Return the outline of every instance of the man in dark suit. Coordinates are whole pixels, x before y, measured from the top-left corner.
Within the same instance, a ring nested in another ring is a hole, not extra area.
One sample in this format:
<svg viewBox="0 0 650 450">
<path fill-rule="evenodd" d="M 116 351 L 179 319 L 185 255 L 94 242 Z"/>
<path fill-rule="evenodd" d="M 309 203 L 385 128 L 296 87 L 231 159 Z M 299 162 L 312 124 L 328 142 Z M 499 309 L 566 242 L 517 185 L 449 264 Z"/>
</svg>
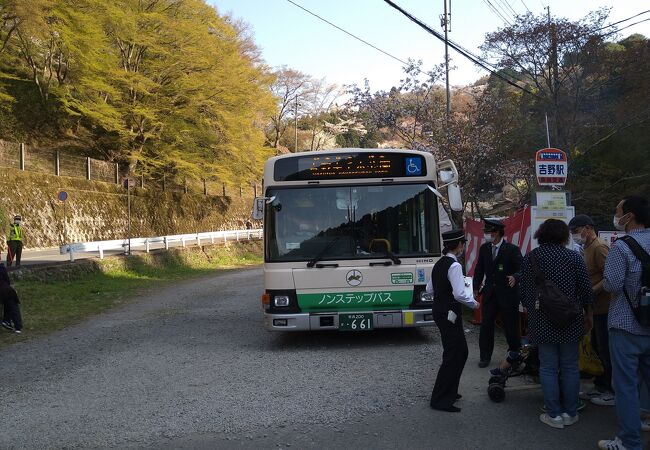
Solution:
<svg viewBox="0 0 650 450">
<path fill-rule="evenodd" d="M 480 293 L 482 294 L 482 317 L 479 340 L 480 356 L 479 367 L 487 367 L 490 362 L 494 346 L 494 330 L 496 317 L 500 313 L 503 326 L 510 352 L 518 352 L 520 348 L 519 323 L 519 301 L 518 290 L 515 286 L 518 280 L 522 257 L 519 247 L 504 240 L 505 226 L 501 221 L 497 220 L 484 219 L 484 231 L 486 242 L 480 247 L 478 259 L 473 278 L 473 286 L 475 297 Z"/>
</svg>

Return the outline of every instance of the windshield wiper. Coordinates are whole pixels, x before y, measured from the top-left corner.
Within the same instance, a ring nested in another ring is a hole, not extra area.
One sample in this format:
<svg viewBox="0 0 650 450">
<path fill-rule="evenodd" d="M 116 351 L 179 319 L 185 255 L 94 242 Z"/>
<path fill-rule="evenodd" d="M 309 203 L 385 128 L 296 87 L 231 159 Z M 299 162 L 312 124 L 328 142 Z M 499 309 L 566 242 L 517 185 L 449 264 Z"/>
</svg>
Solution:
<svg viewBox="0 0 650 450">
<path fill-rule="evenodd" d="M 401 264 L 401 260 L 393 253 L 389 250 L 388 249 L 385 253 L 387 258 L 389 258 L 395 265 L 399 265 Z"/>
<path fill-rule="evenodd" d="M 381 265 L 386 266 L 393 265 L 391 264 L 399 265 L 401 264 L 401 260 L 394 254 L 390 251 L 386 251 L 385 254 L 384 258 L 386 258 L 390 259 L 390 261 L 380 262 L 382 263 L 375 262 L 369 263 L 369 266 L 377 266 Z M 377 257 L 380 258 L 382 257 Z"/>
<path fill-rule="evenodd" d="M 341 237 L 343 235 L 339 235 L 335 237 L 335 238 L 328 242 L 326 246 L 312 259 L 307 263 L 307 267 L 310 268 L 314 267 L 314 266 L 318 261 L 322 259 L 322 258 Z"/>
</svg>

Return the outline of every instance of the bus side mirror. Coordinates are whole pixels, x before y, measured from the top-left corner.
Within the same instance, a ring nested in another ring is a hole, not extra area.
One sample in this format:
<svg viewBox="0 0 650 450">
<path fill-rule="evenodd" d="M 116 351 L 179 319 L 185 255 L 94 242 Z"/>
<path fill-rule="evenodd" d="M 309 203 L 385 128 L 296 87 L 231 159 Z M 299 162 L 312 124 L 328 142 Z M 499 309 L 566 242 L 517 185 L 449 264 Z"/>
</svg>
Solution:
<svg viewBox="0 0 650 450">
<path fill-rule="evenodd" d="M 264 216 L 264 212 L 265 204 L 267 199 L 264 197 L 256 197 L 254 200 L 253 204 L 252 217 L 254 220 L 262 220 Z"/>
<path fill-rule="evenodd" d="M 464 207 L 463 206 L 461 195 L 460 188 L 457 183 L 452 183 L 447 188 L 447 192 L 450 206 L 453 211 L 463 211 Z"/>
<path fill-rule="evenodd" d="M 447 184 L 457 180 L 456 179 L 454 172 L 450 170 L 441 170 L 439 173 L 440 180 L 443 184 Z"/>
</svg>

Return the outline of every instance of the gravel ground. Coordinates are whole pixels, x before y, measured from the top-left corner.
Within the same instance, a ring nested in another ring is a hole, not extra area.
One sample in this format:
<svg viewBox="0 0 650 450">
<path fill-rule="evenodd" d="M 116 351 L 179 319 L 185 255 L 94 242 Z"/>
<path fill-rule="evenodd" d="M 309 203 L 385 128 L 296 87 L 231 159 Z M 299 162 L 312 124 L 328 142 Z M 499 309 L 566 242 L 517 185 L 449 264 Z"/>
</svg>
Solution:
<svg viewBox="0 0 650 450">
<path fill-rule="evenodd" d="M 530 422 L 541 436 L 548 436 L 548 429 L 536 421 L 542 394 L 530 392 L 513 394 L 510 407 L 490 403 L 485 394 L 486 372 L 476 368 L 477 329 L 469 325 L 470 359 L 461 385 L 465 404 L 462 416 L 431 412 L 426 406 L 441 353 L 437 329 L 405 330 L 380 330 L 364 333 L 269 333 L 263 328 L 259 299 L 262 288 L 261 268 L 230 271 L 208 278 L 181 283 L 146 294 L 131 304 L 44 338 L 38 338 L 0 350 L 0 430 L 0 448 L 270 448 L 280 446 L 327 448 L 350 445 L 377 448 L 389 436 L 414 435 L 410 448 L 426 448 L 430 435 L 417 433 L 427 429 L 452 440 L 459 432 L 472 434 L 472 423 L 484 422 L 476 433 L 489 440 L 462 448 L 546 448 L 546 442 L 560 448 L 587 448 L 577 444 L 565 447 L 566 437 L 511 447 L 485 430 L 498 430 L 501 413 L 524 425 Z M 613 433 L 611 409 L 592 425 L 601 439 L 603 426 Z M 360 441 L 343 438 L 354 434 Z M 465 415 L 469 407 L 475 415 Z"/>
<path fill-rule="evenodd" d="M 0 448 L 60 448 L 120 446 L 130 442 L 144 445 L 161 437 L 172 438 L 189 433 L 246 431 L 253 424 L 264 427 L 282 424 L 308 423 L 333 424 L 385 409 L 388 405 L 405 404 L 424 394 L 421 378 L 432 379 L 430 360 L 437 357 L 438 347 L 429 345 L 433 331 L 395 330 L 341 337 L 335 333 L 301 334 L 274 334 L 264 330 L 258 299 L 262 289 L 259 267 L 167 287 L 123 308 L 102 315 L 65 331 L 0 350 L 0 385 L 2 428 Z"/>
</svg>

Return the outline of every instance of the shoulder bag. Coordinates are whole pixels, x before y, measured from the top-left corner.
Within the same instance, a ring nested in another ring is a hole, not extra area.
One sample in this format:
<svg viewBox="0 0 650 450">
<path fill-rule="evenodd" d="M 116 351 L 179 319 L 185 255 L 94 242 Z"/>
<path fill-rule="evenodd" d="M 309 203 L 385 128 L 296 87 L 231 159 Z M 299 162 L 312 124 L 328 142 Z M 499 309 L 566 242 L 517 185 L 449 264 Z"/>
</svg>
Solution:
<svg viewBox="0 0 650 450">
<path fill-rule="evenodd" d="M 540 269 L 535 255 L 531 252 L 530 257 L 537 290 L 537 300 L 535 306 L 536 309 L 541 309 L 552 323 L 561 328 L 564 328 L 574 321 L 582 312 L 582 307 L 575 301 L 573 301 L 566 296 L 553 281 L 546 278 Z"/>
</svg>

